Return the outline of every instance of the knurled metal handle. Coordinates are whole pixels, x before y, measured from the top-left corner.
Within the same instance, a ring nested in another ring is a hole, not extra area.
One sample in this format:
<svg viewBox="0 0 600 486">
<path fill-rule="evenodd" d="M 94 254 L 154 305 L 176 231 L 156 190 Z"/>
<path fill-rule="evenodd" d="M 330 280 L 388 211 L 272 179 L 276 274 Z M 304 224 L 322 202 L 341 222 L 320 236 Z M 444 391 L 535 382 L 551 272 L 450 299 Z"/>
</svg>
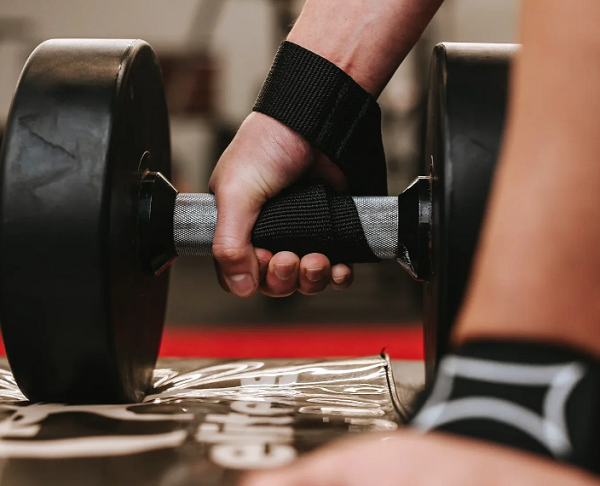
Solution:
<svg viewBox="0 0 600 486">
<path fill-rule="evenodd" d="M 214 195 L 209 194 L 181 193 L 176 196 L 173 221 L 173 229 L 175 248 L 178 256 L 212 256 L 212 247 L 217 219 L 217 209 Z M 395 259 L 398 254 L 398 197 L 353 197 L 361 224 L 368 244 L 374 255 L 381 259 Z"/>
</svg>

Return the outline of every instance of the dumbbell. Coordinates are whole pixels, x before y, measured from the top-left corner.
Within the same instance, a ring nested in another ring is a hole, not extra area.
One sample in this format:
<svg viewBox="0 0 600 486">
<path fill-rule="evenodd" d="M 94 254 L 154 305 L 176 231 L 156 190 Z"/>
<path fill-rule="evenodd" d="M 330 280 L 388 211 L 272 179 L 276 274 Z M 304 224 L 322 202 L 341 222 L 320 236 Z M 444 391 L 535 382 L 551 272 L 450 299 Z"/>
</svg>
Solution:
<svg viewBox="0 0 600 486">
<path fill-rule="evenodd" d="M 168 115 L 159 64 L 151 46 L 140 40 L 78 40 L 48 40 L 33 52 L 24 67 L 10 111 L 1 158 L 0 201 L 0 319 L 7 354 L 14 376 L 23 393 L 32 401 L 79 403 L 138 402 L 149 388 L 161 338 L 166 304 L 169 264 L 179 255 L 210 255 L 218 212 L 212 195 L 179 193 L 169 181 L 171 165 Z M 501 137 L 506 93 L 506 74 L 515 46 L 438 45 L 431 69 L 426 175 L 418 178 L 398 197 L 352 197 L 331 192 L 321 185 L 298 186 L 267 203 L 253 231 L 253 243 L 269 250 L 325 253 L 332 261 L 363 262 L 395 257 L 417 280 L 425 281 L 426 358 L 430 372 L 443 349 L 465 285 Z"/>
</svg>

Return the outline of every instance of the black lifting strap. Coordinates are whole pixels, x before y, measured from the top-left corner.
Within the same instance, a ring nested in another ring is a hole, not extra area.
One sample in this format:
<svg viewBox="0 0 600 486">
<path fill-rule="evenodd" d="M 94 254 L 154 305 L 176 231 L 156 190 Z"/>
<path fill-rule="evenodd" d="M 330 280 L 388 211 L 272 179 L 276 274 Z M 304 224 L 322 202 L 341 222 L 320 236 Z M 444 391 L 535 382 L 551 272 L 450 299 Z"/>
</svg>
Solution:
<svg viewBox="0 0 600 486">
<path fill-rule="evenodd" d="M 298 132 L 342 169 L 348 181 L 350 193 L 356 195 L 387 195 L 387 173 L 381 131 L 381 111 L 375 99 L 342 70 L 329 61 L 293 43 L 285 41 L 281 45 L 274 62 L 253 109 L 272 117 Z"/>
<path fill-rule="evenodd" d="M 344 262 L 365 263 L 379 261 L 370 248 L 366 239 L 355 204 L 350 196 L 336 193 L 326 188 L 322 183 L 305 186 L 297 186 L 281 193 L 277 198 L 269 200 L 263 207 L 253 231 L 252 241 L 254 246 L 268 249 L 274 253 L 281 251 L 291 251 L 301 257 L 310 253 L 321 253 L 327 255 L 332 264 Z"/>
</svg>

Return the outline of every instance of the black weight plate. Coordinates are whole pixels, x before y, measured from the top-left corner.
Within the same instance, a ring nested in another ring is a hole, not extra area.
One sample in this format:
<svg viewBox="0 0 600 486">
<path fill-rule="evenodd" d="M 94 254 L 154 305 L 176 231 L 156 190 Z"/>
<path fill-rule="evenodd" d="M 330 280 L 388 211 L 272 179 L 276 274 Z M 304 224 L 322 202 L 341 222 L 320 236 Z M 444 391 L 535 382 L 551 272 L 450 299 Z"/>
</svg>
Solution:
<svg viewBox="0 0 600 486">
<path fill-rule="evenodd" d="M 139 268 L 136 216 L 140 174 L 146 169 L 170 175 L 169 129 L 163 85 L 157 59 L 148 43 L 136 40 L 51 40 L 40 45 L 31 55 L 24 68 L 10 112 L 1 160 L 0 231 L 0 320 L 9 361 L 18 385 L 31 401 L 107 403 L 139 401 L 150 384 L 161 337 L 166 301 L 168 278 L 166 272 L 157 278 Z"/>
<path fill-rule="evenodd" d="M 449 44 L 439 44 L 434 50 L 430 74 L 426 155 L 425 163 L 432 178 L 432 226 L 431 277 L 425 285 L 424 301 L 425 353 L 427 376 L 431 377 L 439 358 L 447 351 L 451 328 L 462 302 L 470 271 L 502 138 L 506 110 L 508 79 L 511 60 L 518 50 L 518 46 L 505 44 Z"/>
</svg>

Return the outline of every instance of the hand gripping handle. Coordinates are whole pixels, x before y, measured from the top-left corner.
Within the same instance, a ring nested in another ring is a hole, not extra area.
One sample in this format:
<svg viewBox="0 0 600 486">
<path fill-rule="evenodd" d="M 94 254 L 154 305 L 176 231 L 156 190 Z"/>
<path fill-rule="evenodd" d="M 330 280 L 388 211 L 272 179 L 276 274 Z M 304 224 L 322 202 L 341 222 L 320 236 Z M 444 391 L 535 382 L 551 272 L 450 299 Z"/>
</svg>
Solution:
<svg viewBox="0 0 600 486">
<path fill-rule="evenodd" d="M 252 239 L 254 245 L 275 252 L 286 250 L 302 256 L 309 253 L 322 253 L 328 256 L 332 262 L 359 263 L 396 258 L 398 253 L 398 197 L 353 197 L 330 191 L 320 183 L 285 192 L 265 204 L 254 227 Z M 214 196 L 209 194 L 180 194 L 176 196 L 173 221 L 173 231 L 175 250 L 179 256 L 212 256 L 212 246 L 217 219 L 217 210 Z"/>
</svg>

